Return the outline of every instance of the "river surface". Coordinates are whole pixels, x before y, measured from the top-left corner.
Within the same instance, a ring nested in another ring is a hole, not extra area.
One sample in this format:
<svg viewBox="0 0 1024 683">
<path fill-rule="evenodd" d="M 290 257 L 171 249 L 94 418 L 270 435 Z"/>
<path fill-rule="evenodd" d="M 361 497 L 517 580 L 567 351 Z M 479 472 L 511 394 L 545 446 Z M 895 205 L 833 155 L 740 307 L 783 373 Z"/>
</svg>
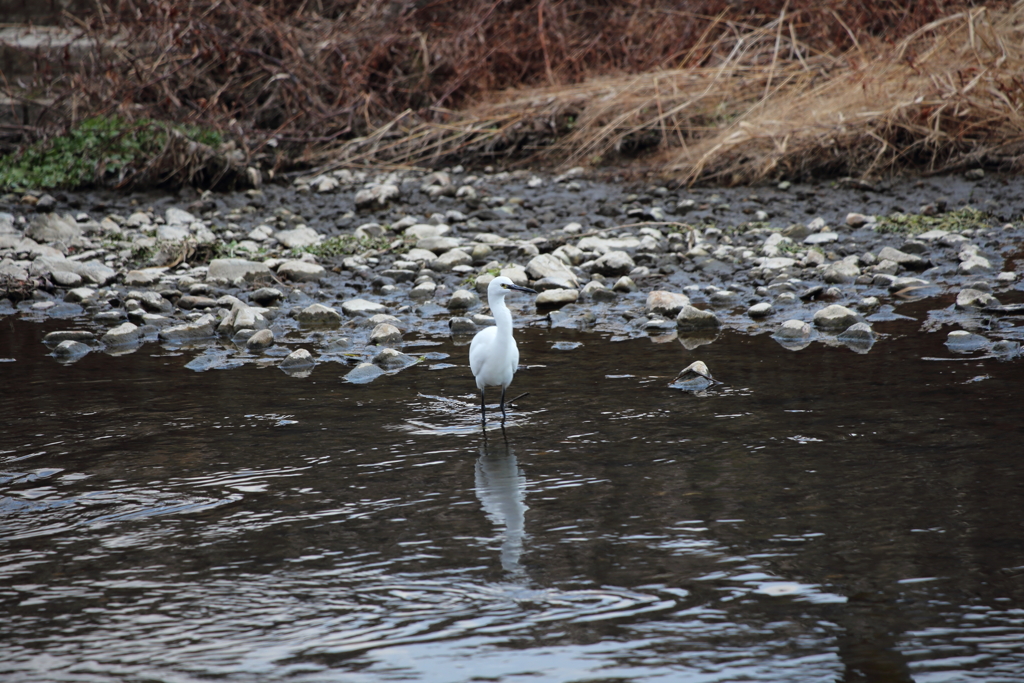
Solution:
<svg viewBox="0 0 1024 683">
<path fill-rule="evenodd" d="M 530 393 L 511 408 L 503 431 L 493 410 L 483 432 L 464 347 L 438 336 L 403 350 L 427 356 L 416 366 L 366 385 L 346 384 L 342 363 L 323 363 L 305 378 L 255 364 L 196 373 L 183 367 L 200 352 L 148 344 L 123 357 L 92 353 L 71 366 L 55 362 L 40 339 L 67 324 L 0 319 L 0 434 L 0 676 L 10 681 L 573 681 L 1022 681 L 1024 670 L 1024 362 L 953 355 L 943 344 L 945 333 L 921 333 L 929 305 L 904 304 L 897 319 L 874 326 L 884 336 L 867 355 L 817 342 L 794 353 L 769 338 L 726 331 L 714 343 L 688 350 L 677 341 L 613 341 L 602 335 L 533 326 L 518 330 L 523 365 L 509 394 Z M 724 383 L 698 395 L 668 388 L 677 371 L 698 358 Z"/>
</svg>

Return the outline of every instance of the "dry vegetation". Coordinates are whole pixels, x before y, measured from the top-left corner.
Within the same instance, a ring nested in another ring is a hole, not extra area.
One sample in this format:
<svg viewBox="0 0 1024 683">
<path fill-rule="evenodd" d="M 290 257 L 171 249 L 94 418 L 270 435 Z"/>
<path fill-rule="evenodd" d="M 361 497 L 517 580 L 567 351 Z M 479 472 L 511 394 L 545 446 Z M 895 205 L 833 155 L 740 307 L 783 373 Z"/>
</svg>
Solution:
<svg viewBox="0 0 1024 683">
<path fill-rule="evenodd" d="M 824 2 L 788 0 L 607 3 L 599 0 L 430 0 L 423 2 L 246 0 L 121 0 L 102 2 L 94 15 L 72 19 L 85 35 L 106 37 L 108 46 L 63 75 L 40 71 L 32 92 L 53 97 L 56 102 L 37 134 L 98 113 L 176 121 L 221 131 L 239 143 L 247 163 L 279 168 L 296 162 L 320 167 L 377 163 L 427 165 L 498 158 L 562 166 L 620 163 L 633 159 L 684 181 L 706 179 L 728 182 L 817 174 L 868 176 L 906 168 L 939 173 L 972 164 L 1019 168 L 1024 130 L 1024 3 L 978 7 L 965 2 Z"/>
</svg>

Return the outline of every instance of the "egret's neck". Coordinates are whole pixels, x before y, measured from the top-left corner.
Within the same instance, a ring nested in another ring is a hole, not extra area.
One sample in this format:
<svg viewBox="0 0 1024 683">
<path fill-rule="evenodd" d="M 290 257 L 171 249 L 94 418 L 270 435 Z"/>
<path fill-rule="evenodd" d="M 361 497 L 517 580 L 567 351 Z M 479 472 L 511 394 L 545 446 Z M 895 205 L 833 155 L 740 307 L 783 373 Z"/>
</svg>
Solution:
<svg viewBox="0 0 1024 683">
<path fill-rule="evenodd" d="M 489 297 L 489 303 L 499 334 L 499 338 L 505 338 L 512 334 L 512 317 L 510 312 L 505 304 L 504 297 L 499 295 L 495 297 Z"/>
</svg>

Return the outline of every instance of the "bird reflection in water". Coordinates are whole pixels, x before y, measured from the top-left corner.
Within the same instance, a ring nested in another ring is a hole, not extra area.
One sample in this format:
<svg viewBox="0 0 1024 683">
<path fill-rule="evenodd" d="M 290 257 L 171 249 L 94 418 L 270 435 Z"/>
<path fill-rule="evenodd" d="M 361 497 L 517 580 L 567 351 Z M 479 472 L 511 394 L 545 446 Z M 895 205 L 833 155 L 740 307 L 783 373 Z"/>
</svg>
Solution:
<svg viewBox="0 0 1024 683">
<path fill-rule="evenodd" d="M 483 439 L 480 448 L 480 456 L 477 460 L 475 470 L 475 491 L 487 516 L 499 529 L 503 529 L 500 557 L 503 570 L 513 574 L 522 574 L 523 570 L 520 564 L 525 533 L 525 513 L 528 508 L 525 503 L 526 478 L 519 466 L 515 455 L 502 429 L 502 439 Z"/>
</svg>

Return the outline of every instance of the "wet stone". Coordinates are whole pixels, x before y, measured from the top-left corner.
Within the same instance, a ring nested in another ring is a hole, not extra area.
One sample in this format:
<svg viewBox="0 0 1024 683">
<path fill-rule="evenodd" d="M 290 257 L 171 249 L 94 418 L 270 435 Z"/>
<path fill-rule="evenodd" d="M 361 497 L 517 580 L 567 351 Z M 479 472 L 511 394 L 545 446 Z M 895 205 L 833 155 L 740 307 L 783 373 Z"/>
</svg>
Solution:
<svg viewBox="0 0 1024 683">
<path fill-rule="evenodd" d="M 54 349 L 52 355 L 56 358 L 65 361 L 71 361 L 76 360 L 89 353 L 90 347 L 84 343 L 71 339 L 67 339 L 59 343 Z"/>
<path fill-rule="evenodd" d="M 278 265 L 277 274 L 295 282 L 318 282 L 324 278 L 327 272 L 325 268 L 317 264 L 299 260 L 290 260 Z"/>
<path fill-rule="evenodd" d="M 480 304 L 480 297 L 474 292 L 463 289 L 459 289 L 453 293 L 448 302 L 447 309 L 454 311 L 461 311 L 468 310 L 477 306 Z"/>
<path fill-rule="evenodd" d="M 305 349 L 301 348 L 292 352 L 285 358 L 281 361 L 279 367 L 283 369 L 295 369 L 306 368 L 314 365 L 314 361 L 309 351 Z"/>
<path fill-rule="evenodd" d="M 783 339 L 795 339 L 799 340 L 811 338 L 813 331 L 810 325 L 804 321 L 795 319 L 791 319 L 784 322 L 775 333 L 774 336 Z"/>
<path fill-rule="evenodd" d="M 579 297 L 579 292 L 575 289 L 550 289 L 540 292 L 536 297 L 535 302 L 538 307 L 543 306 L 550 306 L 563 305 L 576 302 Z"/>
<path fill-rule="evenodd" d="M 862 322 L 858 322 L 849 327 L 837 336 L 837 339 L 843 342 L 852 342 L 863 343 L 874 342 L 876 338 L 874 331 L 868 323 Z"/>
<path fill-rule="evenodd" d="M 266 264 L 243 259 L 232 258 L 228 259 L 215 259 L 210 262 L 206 278 L 211 281 L 232 283 L 239 279 L 252 281 L 260 277 L 270 278 L 271 272 Z"/>
<path fill-rule="evenodd" d="M 345 380 L 351 383 L 359 384 L 363 384 L 371 382 L 378 377 L 385 373 L 379 366 L 365 362 L 358 365 L 358 366 L 345 375 Z"/>
<path fill-rule="evenodd" d="M 268 307 L 276 305 L 284 296 L 279 290 L 269 287 L 263 287 L 251 293 L 249 297 L 253 302 L 263 307 Z"/>
<path fill-rule="evenodd" d="M 946 344 L 952 351 L 963 353 L 968 353 L 978 351 L 987 348 L 990 342 L 987 338 L 981 335 L 975 334 L 962 330 L 950 331 L 947 337 Z"/>
<path fill-rule="evenodd" d="M 139 328 L 134 324 L 130 322 L 125 322 L 109 330 L 102 336 L 101 340 L 105 345 L 114 347 L 134 344 L 138 342 L 140 338 Z"/>
<path fill-rule="evenodd" d="M 159 333 L 159 339 L 164 342 L 177 343 L 184 343 L 216 337 L 216 320 L 213 315 L 205 314 L 196 320 L 189 323 L 163 328 Z"/>
<path fill-rule="evenodd" d="M 342 312 L 349 317 L 370 316 L 379 313 L 383 313 L 385 309 L 384 305 L 359 298 L 344 301 L 342 304 Z"/>
<path fill-rule="evenodd" d="M 404 368 L 417 362 L 413 357 L 390 348 L 383 348 L 372 359 L 373 364 L 387 371 L 396 370 Z"/>
<path fill-rule="evenodd" d="M 647 297 L 645 309 L 648 313 L 668 317 L 674 318 L 684 306 L 689 305 L 690 301 L 689 297 L 685 294 L 661 290 L 654 290 L 649 293 Z M 595 284 L 600 286 L 600 283 L 589 283 Z"/>
<path fill-rule="evenodd" d="M 621 251 L 609 251 L 595 261 L 593 271 L 606 276 L 619 276 L 626 275 L 635 268 L 635 263 L 628 253 Z"/>
<path fill-rule="evenodd" d="M 630 276 L 625 275 L 618 278 L 611 288 L 613 292 L 628 293 L 638 291 L 639 288 Z"/>
<path fill-rule="evenodd" d="M 95 333 L 85 330 L 64 330 L 60 331 L 53 331 L 44 336 L 43 343 L 49 345 L 54 345 L 64 341 L 75 341 L 82 342 L 95 340 Z"/>
<path fill-rule="evenodd" d="M 473 335 L 477 332 L 478 328 L 474 321 L 465 317 L 452 317 L 449 321 L 449 330 L 453 336 L 466 336 Z"/>
<path fill-rule="evenodd" d="M 681 331 L 695 331 L 700 330 L 715 329 L 721 326 L 721 322 L 715 313 L 699 309 L 690 305 L 684 305 L 680 310 L 676 317 L 677 328 Z"/>
<path fill-rule="evenodd" d="M 859 321 L 859 317 L 853 310 L 840 305 L 834 304 L 815 312 L 813 319 L 815 326 L 823 330 L 840 332 L 848 328 Z"/>
<path fill-rule="evenodd" d="M 206 309 L 217 306 L 216 300 L 210 297 L 202 296 L 184 295 L 179 298 L 176 305 L 183 310 Z"/>
<path fill-rule="evenodd" d="M 966 288 L 958 292 L 955 305 L 960 309 L 980 309 L 994 305 L 999 306 L 999 301 L 989 293 L 971 288 Z"/>
<path fill-rule="evenodd" d="M 271 329 L 264 329 L 255 332 L 245 342 L 246 349 L 253 352 L 260 351 L 271 347 L 274 342 L 274 335 Z"/>
<path fill-rule="evenodd" d="M 382 322 L 374 327 L 370 335 L 369 342 L 373 345 L 382 345 L 396 344 L 402 342 L 402 332 L 395 326 L 386 322 Z"/>
<path fill-rule="evenodd" d="M 747 310 L 747 315 L 754 319 L 761 319 L 770 316 L 774 310 L 771 304 L 767 302 L 761 302 L 750 306 Z"/>
<path fill-rule="evenodd" d="M 298 322 L 307 325 L 316 325 L 335 326 L 341 324 L 342 316 L 335 310 L 322 304 L 311 304 L 300 312 L 297 316 Z"/>
</svg>

